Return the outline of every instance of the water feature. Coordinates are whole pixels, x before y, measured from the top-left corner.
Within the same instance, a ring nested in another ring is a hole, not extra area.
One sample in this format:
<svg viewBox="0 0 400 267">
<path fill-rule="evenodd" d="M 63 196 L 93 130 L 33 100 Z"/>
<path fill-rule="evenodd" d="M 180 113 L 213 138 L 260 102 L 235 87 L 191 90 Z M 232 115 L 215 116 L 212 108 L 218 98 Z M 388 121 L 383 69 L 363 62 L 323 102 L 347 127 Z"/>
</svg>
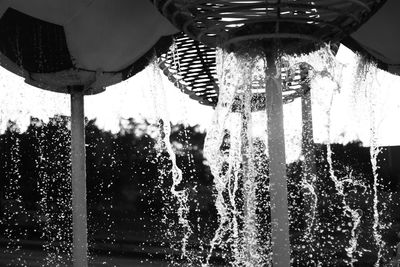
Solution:
<svg viewBox="0 0 400 267">
<path fill-rule="evenodd" d="M 71 195 L 70 153 L 70 132 L 68 128 L 69 120 L 65 117 L 59 117 L 52 118 L 48 123 L 32 129 L 37 139 L 35 143 L 40 158 L 36 164 L 39 178 L 37 182 L 37 186 L 40 195 L 39 206 L 39 214 L 40 224 L 44 228 L 40 238 L 44 241 L 43 247 L 46 254 L 45 265 L 49 266 L 66 265 L 71 261 L 72 224 Z"/>
<path fill-rule="evenodd" d="M 149 78 L 153 83 L 150 91 L 157 116 L 157 144 L 160 184 L 166 185 L 162 201 L 166 204 L 164 222 L 169 241 L 174 244 L 174 253 L 181 254 L 178 258 L 170 256 L 171 264 L 214 265 L 217 258 L 225 264 L 254 266 L 267 265 L 271 262 L 271 221 L 270 214 L 268 141 L 265 110 L 255 110 L 260 104 L 252 102 L 254 80 L 265 79 L 263 56 L 239 55 L 220 50 L 218 54 L 219 78 L 221 82 L 221 95 L 212 126 L 208 133 L 205 152 L 214 175 L 214 186 L 218 220 L 212 240 L 193 240 L 197 219 L 193 220 L 189 218 L 193 209 L 192 202 L 196 192 L 191 192 L 182 176 L 183 167 L 178 168 L 170 140 L 171 129 L 165 102 L 165 89 L 161 85 L 159 71 L 155 66 L 151 66 Z M 389 246 L 384 244 L 384 235 L 388 228 L 385 205 L 389 200 L 382 197 L 379 172 L 379 146 L 376 140 L 378 128 L 377 123 L 372 135 L 374 142 L 368 157 L 370 163 L 369 175 L 352 166 L 344 164 L 342 155 L 333 136 L 334 123 L 333 119 L 324 125 L 327 135 L 325 152 L 314 144 L 317 162 L 316 177 L 309 180 L 303 175 L 308 171 L 301 168 L 299 172 L 294 171 L 297 165 L 288 159 L 289 195 L 293 265 L 304 263 L 356 265 L 368 262 L 382 264 L 388 257 Z M 332 71 L 327 63 L 336 64 L 328 50 L 322 49 L 308 59 L 304 57 L 288 58 L 289 65 L 294 69 L 302 62 L 306 61 L 313 67 L 310 71 L 311 98 L 314 110 L 321 112 L 316 103 L 322 99 L 316 99 L 314 95 L 324 94 L 324 101 L 328 103 L 323 111 L 328 118 L 333 118 L 334 103 L 341 92 L 343 82 L 340 73 Z M 68 218 L 69 206 L 63 202 L 68 196 L 61 196 L 56 208 L 60 213 L 50 209 L 51 198 L 50 194 L 52 185 L 41 182 L 42 210 L 50 216 L 42 217 L 46 222 L 45 234 L 49 266 L 66 260 L 59 255 L 69 255 L 70 243 L 57 243 L 59 239 L 69 239 L 66 232 L 59 234 L 69 226 L 57 222 L 56 218 Z M 69 142 L 68 127 L 58 133 L 61 137 L 53 144 L 47 143 L 46 139 L 53 139 L 50 129 L 40 133 L 39 126 L 36 141 L 40 143 L 42 159 L 37 165 L 44 181 L 69 183 L 68 167 L 57 166 L 57 162 L 63 161 L 68 162 L 68 149 L 63 150 Z M 376 97 L 356 88 L 353 93 L 361 103 L 363 95 L 369 105 L 363 107 L 370 111 L 371 117 L 376 111 Z M 292 119 L 285 106 L 286 130 Z M 14 157 L 18 157 L 17 141 Z M 286 132 L 287 144 L 292 141 Z M 294 149 L 287 146 L 288 155 Z M 202 242 L 204 249 L 196 249 Z M 368 80 L 363 82 L 362 88 L 368 84 Z M 50 152 L 60 153 L 51 157 Z M 112 237 L 112 229 L 107 232 Z M 112 182 L 103 186 L 112 186 Z M 301 113 L 298 108 L 294 113 Z M 59 147 L 54 144 L 65 144 Z M 296 100 L 291 105 L 300 102 Z M 368 180 L 370 175 L 374 180 Z"/>
<path fill-rule="evenodd" d="M 27 219 L 27 214 L 21 194 L 21 177 L 19 167 L 21 154 L 20 153 L 20 141 L 18 129 L 16 125 L 9 125 L 9 130 L 6 134 L 7 137 L 2 140 L 3 147 L 9 147 L 10 154 L 6 156 L 5 160 L 3 162 L 8 168 L 9 171 L 4 176 L 5 182 L 4 199 L 6 204 L 4 208 L 4 216 L 1 223 L 5 230 L 4 236 L 7 238 L 6 253 L 12 256 L 15 252 L 17 255 L 21 248 L 21 242 L 26 236 L 26 230 L 18 228 L 19 218 L 23 218 Z M 27 263 L 24 258 L 24 254 L 21 256 L 15 256 L 9 265 L 23 266 Z M 15 225 L 18 227 L 13 227 Z"/>
<path fill-rule="evenodd" d="M 180 228 L 169 224 L 175 221 L 170 221 L 168 217 L 175 213 L 167 209 L 164 213 L 164 223 L 170 227 L 166 233 L 169 237 L 170 242 L 179 247 L 178 251 L 180 251 L 182 259 L 191 261 L 192 257 L 189 256 L 190 252 L 188 250 L 189 240 L 193 232 L 192 228 L 189 222 L 188 218 L 190 210 L 189 207 L 189 194 L 188 189 L 178 189 L 182 187 L 183 179 L 182 170 L 178 167 L 175 153 L 170 141 L 171 129 L 171 124 L 167 109 L 166 94 L 162 82 L 160 70 L 157 65 L 156 60 L 150 65 L 150 71 L 149 80 L 152 81 L 150 85 L 150 90 L 151 96 L 155 110 L 156 119 L 158 120 L 158 126 L 159 132 L 156 146 L 157 152 L 157 156 L 160 160 L 160 184 L 164 185 L 169 183 L 168 180 L 172 179 L 172 183 L 170 187 L 170 192 L 164 192 L 163 196 L 165 203 L 172 205 L 177 202 L 177 206 L 176 215 Z M 181 236 L 180 244 L 176 244 L 176 235 Z M 183 234 L 178 234 L 179 230 Z M 175 227 L 176 231 L 172 231 Z"/>
<path fill-rule="evenodd" d="M 377 170 L 379 149 L 376 143 L 376 126 L 371 125 L 371 146 L 369 172 L 366 173 L 352 166 L 346 166 L 341 155 L 337 155 L 331 137 L 331 128 L 330 115 L 335 95 L 339 94 L 343 83 L 342 72 L 345 66 L 341 66 L 327 46 L 311 55 L 296 57 L 288 57 L 289 66 L 297 66 L 304 61 L 311 66 L 309 78 L 312 87 L 318 87 L 315 82 L 323 80 L 324 94 L 331 94 L 325 112 L 328 119 L 326 127 L 327 135 L 325 156 L 317 158 L 318 170 L 304 169 L 299 182 L 293 176 L 289 177 L 289 196 L 294 199 L 300 197 L 292 188 L 299 188 L 303 195 L 299 208 L 291 200 L 290 213 L 291 227 L 294 227 L 291 239 L 293 243 L 293 264 L 313 263 L 317 266 L 321 264 L 343 264 L 351 266 L 363 260 L 364 253 L 376 255 L 376 265 L 383 263 L 382 252 L 391 250 L 382 239 L 382 231 L 389 228 L 387 220 L 384 224 L 380 218 L 380 214 L 389 212 L 387 204 L 391 197 L 379 202 L 380 179 Z M 237 55 L 220 50 L 218 56 L 220 95 L 213 122 L 206 139 L 205 154 L 210 162 L 210 166 L 214 176 L 219 225 L 212 240 L 208 260 L 212 257 L 216 248 L 222 249 L 222 256 L 229 259 L 229 263 L 234 266 L 250 266 L 269 265 L 271 261 L 270 254 L 270 223 L 260 223 L 261 212 L 255 212 L 255 206 L 265 205 L 260 208 L 269 213 L 268 193 L 258 198 L 253 193 L 261 190 L 260 181 L 253 178 L 257 173 L 255 158 L 263 154 L 268 157 L 267 151 L 259 150 L 254 154 L 254 130 L 252 118 L 256 113 L 252 112 L 254 103 L 250 101 L 252 93 L 251 88 L 255 78 L 255 62 L 264 60 L 260 57 Z M 365 91 L 372 92 L 371 84 L 377 76 L 370 72 L 367 80 L 357 86 L 366 87 Z M 377 97 L 369 96 L 368 100 L 370 104 L 369 109 L 372 119 Z M 364 239 L 374 239 L 375 248 L 371 249 Z M 264 177 L 264 190 L 268 191 L 268 177 Z M 300 220 L 304 220 L 305 227 L 295 228 Z M 257 234 L 262 229 L 268 233 L 261 238 Z M 327 215 L 333 212 L 337 218 L 328 220 Z M 332 181 L 328 186 L 323 180 L 324 176 Z M 266 138 L 264 129 L 263 143 L 267 146 Z M 373 232 L 372 236 L 366 232 L 368 227 Z M 254 247 L 267 248 L 262 252 Z M 365 196 L 357 200 L 357 193 Z M 240 108 L 236 107 L 240 98 Z M 311 148 L 312 152 L 316 147 L 312 144 Z M 308 151 L 304 148 L 303 155 Z M 373 214 L 369 213 L 372 206 Z M 360 78 L 359 72 L 355 77 Z M 373 181 L 368 180 L 372 175 Z"/>
</svg>

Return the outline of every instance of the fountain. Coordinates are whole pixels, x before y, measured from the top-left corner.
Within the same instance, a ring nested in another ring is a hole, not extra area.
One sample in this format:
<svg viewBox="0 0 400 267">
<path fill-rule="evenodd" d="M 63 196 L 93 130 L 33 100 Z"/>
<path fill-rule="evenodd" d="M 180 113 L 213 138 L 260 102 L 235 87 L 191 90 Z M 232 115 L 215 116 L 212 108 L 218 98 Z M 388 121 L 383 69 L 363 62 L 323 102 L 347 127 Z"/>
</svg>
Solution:
<svg viewBox="0 0 400 267">
<path fill-rule="evenodd" d="M 285 156 L 285 142 L 283 132 L 283 102 L 286 96 L 283 87 L 288 88 L 284 74 L 292 68 L 285 69 L 284 56 L 313 51 L 324 46 L 323 42 L 343 42 L 353 49 L 367 54 L 383 68 L 396 72 L 396 62 L 389 62 L 374 51 L 376 46 L 371 49 L 363 42 L 373 41 L 365 38 L 360 27 L 381 7 L 396 6 L 395 0 L 310 1 L 303 0 L 261 1 L 215 1 L 211 2 L 178 0 L 174 1 L 153 0 L 164 15 L 191 37 L 213 47 L 218 46 L 223 48 L 218 54 L 219 66 L 229 65 L 228 70 L 214 68 L 209 56 L 215 56 L 215 51 L 185 37 L 177 37 L 194 45 L 205 57 L 200 56 L 195 65 L 189 66 L 195 70 L 184 78 L 194 85 L 190 90 L 178 83 L 181 88 L 205 104 L 215 105 L 217 96 L 222 114 L 231 112 L 231 108 L 239 111 L 242 123 L 231 136 L 236 143 L 229 150 L 228 156 L 236 158 L 236 165 L 229 166 L 228 170 L 237 178 L 233 184 L 227 183 L 217 166 L 212 166 L 220 188 L 229 190 L 232 210 L 237 211 L 235 193 L 244 194 L 244 214 L 232 213 L 227 215 L 233 219 L 233 243 L 235 262 L 257 265 L 261 256 L 254 243 L 254 215 L 257 209 L 253 202 L 256 192 L 252 184 L 257 178 L 254 165 L 255 151 L 250 133 L 252 104 L 261 102 L 259 109 L 266 108 L 268 117 L 269 191 L 271 196 L 272 244 L 271 260 L 274 266 L 289 266 L 290 254 Z M 142 69 L 153 57 L 166 49 L 171 40 L 160 37 L 177 32 L 174 28 L 164 21 L 153 9 L 148 1 L 116 0 L 112 4 L 105 1 L 72 1 L 57 3 L 18 0 L 3 2 L 0 6 L 0 35 L 5 37 L 0 40 L 0 63 L 11 71 L 25 78 L 26 82 L 43 89 L 71 94 L 72 140 L 72 156 L 74 251 L 74 266 L 87 266 L 84 125 L 84 114 L 83 105 L 84 95 L 99 93 L 107 86 L 128 78 Z M 304 128 L 304 140 L 312 140 L 307 86 L 305 82 L 295 95 L 303 97 L 304 121 L 309 123 Z M 231 207 L 226 208 L 224 192 L 218 191 L 220 218 L 225 218 Z M 263 91 L 256 100 L 248 97 L 255 85 L 249 82 L 256 76 L 260 76 L 257 89 Z M 217 146 L 222 140 L 223 130 L 209 136 L 209 144 L 216 140 Z M 219 242 L 223 242 L 223 228 L 219 227 L 221 234 L 216 235 L 211 245 L 212 249 Z M 304 153 L 309 159 L 304 166 L 312 172 L 312 153 Z M 376 159 L 378 151 L 375 146 L 371 151 L 376 176 Z M 180 183 L 179 170 L 174 167 L 175 183 Z M 218 71 L 221 89 L 212 77 Z M 378 225 L 374 225 L 374 235 L 379 243 Z M 313 176 L 304 178 L 304 184 L 313 183 Z M 301 72 L 302 68 L 312 71 L 309 67 L 302 65 L 296 71 Z M 239 171 L 238 160 L 243 164 L 243 173 Z M 236 138 L 243 134 L 246 138 L 241 141 Z M 245 229 L 246 236 L 239 232 L 239 228 Z M 217 151 L 210 146 L 211 155 Z M 242 175 L 247 179 L 240 185 Z M 396 53 L 386 55 L 394 58 Z M 215 154 L 217 159 L 221 159 L 221 155 Z M 179 193 L 172 188 L 174 195 Z M 306 141 L 304 147 L 311 145 Z"/>
<path fill-rule="evenodd" d="M 283 56 L 307 53 L 317 50 L 327 42 L 333 43 L 343 41 L 349 47 L 376 62 L 382 68 L 395 73 L 399 65 L 398 49 L 393 46 L 384 47 L 383 42 L 372 33 L 387 27 L 392 29 L 396 23 L 389 23 L 384 17 L 387 13 L 377 12 L 381 7 L 391 14 L 392 22 L 397 20 L 395 11 L 399 4 L 395 1 L 292 1 L 288 0 L 276 1 L 214 1 L 154 0 L 153 2 L 164 15 L 176 26 L 187 34 L 177 37 L 171 59 L 166 58 L 160 64 L 164 71 L 180 89 L 202 103 L 215 106 L 218 97 L 217 113 L 214 124 L 215 132 L 209 133 L 209 151 L 208 158 L 214 161 L 211 165 L 218 193 L 216 201 L 220 219 L 220 226 L 211 245 L 212 249 L 218 242 L 222 242 L 223 225 L 227 223 L 228 216 L 234 219 L 229 226 L 236 230 L 237 224 L 235 212 L 236 207 L 225 202 L 225 190 L 231 194 L 229 180 L 222 171 L 220 162 L 224 161 L 217 151 L 224 135 L 221 128 L 230 108 L 235 106 L 236 91 L 245 91 L 252 87 L 254 65 L 262 56 L 265 66 L 264 83 L 266 88 L 263 94 L 267 111 L 269 168 L 269 191 L 271 199 L 271 226 L 272 266 L 290 266 L 290 254 L 285 156 L 285 144 L 283 128 L 282 93 L 282 84 Z M 310 103 L 308 96 L 303 94 L 303 127 L 304 154 L 307 158 L 304 167 L 311 175 L 303 180 L 306 185 L 314 182 L 313 149 L 304 149 L 311 146 Z M 257 255 L 245 224 L 243 235 L 249 235 L 246 249 L 240 249 L 240 235 L 234 230 L 232 249 L 237 251 L 236 255 L 246 259 L 233 259 L 236 264 L 245 264 L 256 265 Z M 244 182 L 245 194 L 244 200 L 247 204 L 253 200 L 252 190 L 249 186 L 253 174 L 249 173 L 249 158 L 252 154 L 251 141 L 243 139 L 245 150 L 242 151 L 243 176 L 247 176 Z M 351 236 L 354 236 L 361 214 L 349 208 L 344 199 L 345 211 L 352 214 L 354 226 Z M 253 220 L 251 208 L 244 204 L 244 222 Z M 331 176 L 339 193 L 344 189 L 332 170 Z M 372 163 L 375 168 L 374 175 L 376 181 L 376 150 L 371 148 Z M 243 128 L 246 132 L 248 112 L 243 111 Z M 375 239 L 377 243 L 381 242 L 377 229 L 378 225 L 374 224 Z M 245 97 L 241 103 L 247 109 L 252 101 Z M 395 61 L 390 61 L 373 50 L 377 50 Z M 222 51 L 217 52 L 210 47 L 219 47 Z M 351 254 L 355 245 L 347 250 Z M 328 145 L 328 155 L 331 160 L 331 153 Z M 375 211 L 375 221 L 380 219 Z M 377 265 L 381 257 L 379 251 Z M 190 40 L 188 36 L 200 42 Z M 218 63 L 215 68 L 215 56 Z M 233 215 L 226 215 L 232 210 Z M 392 42 L 386 39 L 386 43 Z"/>
<path fill-rule="evenodd" d="M 84 267 L 88 265 L 87 238 L 85 143 L 84 128 L 84 95 L 96 94 L 104 91 L 106 87 L 127 79 L 143 69 L 154 57 L 167 49 L 170 44 L 170 35 L 177 31 L 164 19 L 147 0 L 131 1 L 127 0 L 107 1 L 43 1 L 21 1 L 1 1 L 0 6 L 0 62 L 3 67 L 24 78 L 27 83 L 42 89 L 71 94 L 71 156 L 72 178 L 73 244 L 73 258 L 74 266 Z"/>
</svg>

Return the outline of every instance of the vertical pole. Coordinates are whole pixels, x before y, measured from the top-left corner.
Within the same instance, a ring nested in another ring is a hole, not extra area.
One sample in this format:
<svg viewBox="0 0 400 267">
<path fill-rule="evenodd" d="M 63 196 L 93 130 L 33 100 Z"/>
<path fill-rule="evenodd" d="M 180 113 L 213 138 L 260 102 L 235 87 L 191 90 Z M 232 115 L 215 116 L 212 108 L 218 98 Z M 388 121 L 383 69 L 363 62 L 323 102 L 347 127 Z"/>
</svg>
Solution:
<svg viewBox="0 0 400 267">
<path fill-rule="evenodd" d="M 310 88 L 307 83 L 304 87 L 304 92 L 301 98 L 302 108 L 302 154 L 304 158 L 302 165 L 303 178 L 302 179 L 302 186 L 305 190 L 303 192 L 303 198 L 305 213 L 305 217 L 304 221 L 305 225 L 305 239 L 306 245 L 311 251 L 308 256 L 309 260 L 313 260 L 315 248 L 314 249 L 315 240 L 314 233 L 317 208 L 317 197 L 315 189 L 315 182 L 317 178 L 316 171 L 316 164 L 315 147 L 313 137 L 312 109 Z"/>
<path fill-rule="evenodd" d="M 243 194 L 244 206 L 243 210 L 244 228 L 244 242 L 245 246 L 244 255 L 245 262 L 251 266 L 257 266 L 258 248 L 256 240 L 257 233 L 256 226 L 255 210 L 256 208 L 255 204 L 256 198 L 255 189 L 255 183 L 253 151 L 253 141 L 251 131 L 251 103 L 252 97 L 251 88 L 247 87 L 244 93 L 242 100 L 241 116 L 242 124 L 241 135 L 242 141 L 241 148 L 243 172 L 243 186 L 244 190 Z"/>
<path fill-rule="evenodd" d="M 290 267 L 290 250 L 289 231 L 288 208 L 288 200 L 287 185 L 286 168 L 285 145 L 284 135 L 283 114 L 282 89 L 280 73 L 277 69 L 275 62 L 275 57 L 267 54 L 266 83 L 266 95 L 268 139 L 268 147 L 270 163 L 269 171 L 270 181 L 271 213 L 271 229 L 272 251 L 272 265 L 275 267 Z"/>
<path fill-rule="evenodd" d="M 83 87 L 71 87 L 71 153 L 72 175 L 72 204 L 73 226 L 73 267 L 88 267 L 87 252 L 88 248 L 87 241 L 87 219 L 86 196 L 86 168 L 85 145 L 84 107 L 84 98 Z"/>
<path fill-rule="evenodd" d="M 304 175 L 306 175 L 308 181 L 314 181 L 316 173 L 316 168 L 315 164 L 316 160 L 315 155 L 315 150 L 313 138 L 313 131 L 312 114 L 311 97 L 310 88 L 306 85 L 309 88 L 305 88 L 305 92 L 301 98 L 302 104 L 302 154 L 304 155 L 305 159 L 303 167 Z"/>
<path fill-rule="evenodd" d="M 302 153 L 304 157 L 303 172 L 307 181 L 310 182 L 314 182 L 316 178 L 316 167 L 315 148 L 313 136 L 312 108 L 311 96 L 311 92 L 309 82 L 305 82 L 303 86 L 303 94 L 301 98 L 302 110 Z M 304 82 L 308 77 L 308 71 L 307 66 L 301 66 L 301 77 Z"/>
</svg>

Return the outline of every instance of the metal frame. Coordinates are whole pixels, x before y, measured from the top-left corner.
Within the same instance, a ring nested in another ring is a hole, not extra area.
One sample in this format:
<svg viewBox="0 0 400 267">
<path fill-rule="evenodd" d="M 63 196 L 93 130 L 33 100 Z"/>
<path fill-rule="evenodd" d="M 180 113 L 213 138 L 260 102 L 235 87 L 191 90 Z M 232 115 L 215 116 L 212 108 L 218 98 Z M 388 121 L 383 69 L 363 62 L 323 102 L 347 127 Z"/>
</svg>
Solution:
<svg viewBox="0 0 400 267">
<path fill-rule="evenodd" d="M 246 41 L 263 40 L 263 45 L 269 40 L 270 44 L 279 40 L 279 48 L 288 51 L 300 52 L 309 49 L 317 43 L 339 41 L 359 28 L 373 14 L 384 4 L 385 0 L 321 0 L 317 1 L 305 0 L 281 0 L 271 1 L 259 0 L 253 1 L 215 0 L 211 1 L 199 0 L 152 0 L 163 15 L 192 38 L 213 47 Z"/>
</svg>

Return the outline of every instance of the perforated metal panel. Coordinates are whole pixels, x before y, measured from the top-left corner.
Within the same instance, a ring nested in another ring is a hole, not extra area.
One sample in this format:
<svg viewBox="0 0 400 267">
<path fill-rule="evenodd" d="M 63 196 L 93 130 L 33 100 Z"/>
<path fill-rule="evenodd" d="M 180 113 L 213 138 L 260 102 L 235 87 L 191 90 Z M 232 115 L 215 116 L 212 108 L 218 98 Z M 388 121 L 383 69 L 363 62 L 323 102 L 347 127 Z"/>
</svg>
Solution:
<svg viewBox="0 0 400 267">
<path fill-rule="evenodd" d="M 217 104 L 219 87 L 216 69 L 216 49 L 205 45 L 193 39 L 182 33 L 174 37 L 174 43 L 170 50 L 159 58 L 159 66 L 172 83 L 191 98 L 196 100 L 205 105 L 214 106 Z M 282 67 L 283 95 L 283 100 L 285 104 L 291 102 L 296 98 L 301 96 L 304 90 L 308 90 L 306 76 L 307 66 L 300 66 L 293 72 L 289 73 L 287 68 Z M 265 81 L 259 80 L 253 81 L 253 106 L 255 110 L 265 109 L 264 90 L 265 92 Z M 237 108 L 239 108 L 240 104 L 236 104 Z M 238 98 L 237 102 L 241 102 Z"/>
</svg>

